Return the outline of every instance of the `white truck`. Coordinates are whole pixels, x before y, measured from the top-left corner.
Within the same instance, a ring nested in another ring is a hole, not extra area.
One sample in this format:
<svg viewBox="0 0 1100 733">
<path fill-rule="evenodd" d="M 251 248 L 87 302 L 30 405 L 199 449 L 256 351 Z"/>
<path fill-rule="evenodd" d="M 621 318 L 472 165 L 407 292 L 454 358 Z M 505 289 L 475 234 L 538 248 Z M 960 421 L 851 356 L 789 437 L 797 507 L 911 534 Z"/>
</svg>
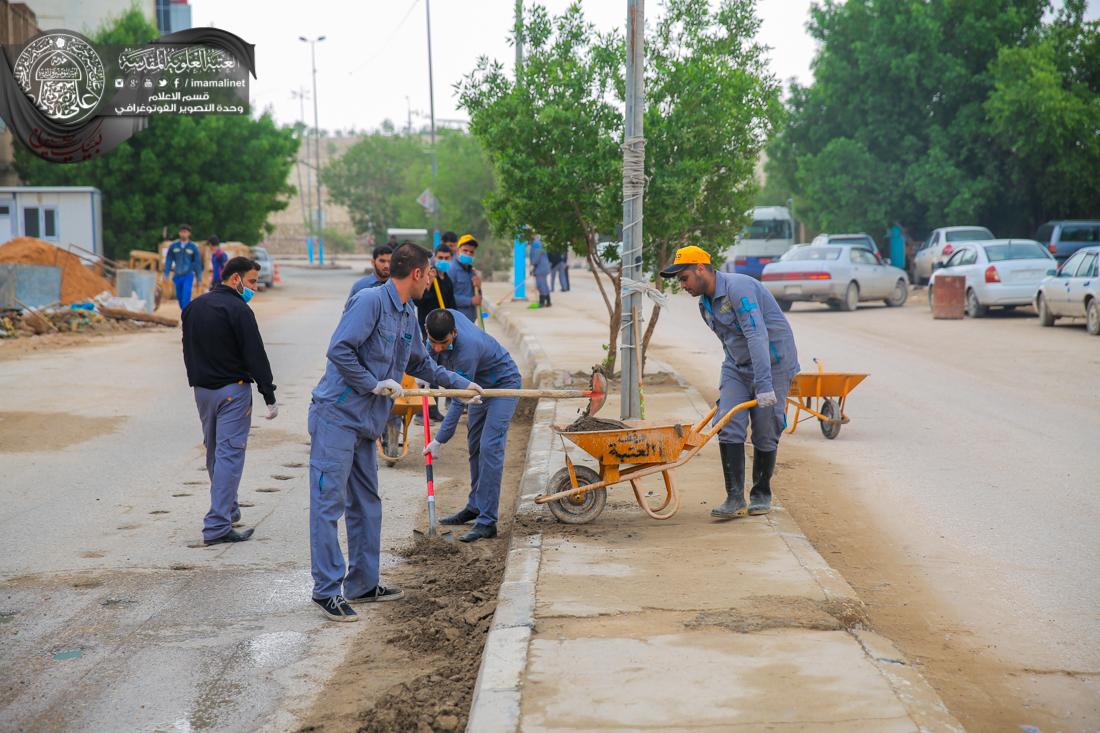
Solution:
<svg viewBox="0 0 1100 733">
<path fill-rule="evenodd" d="M 795 223 L 788 208 L 783 206 L 759 206 L 751 210 L 752 221 L 738 237 L 734 244 L 725 252 L 725 262 L 721 267 L 722 271 L 746 274 L 757 279 L 761 278 L 763 268 L 768 264 L 777 260 L 796 243 Z"/>
</svg>

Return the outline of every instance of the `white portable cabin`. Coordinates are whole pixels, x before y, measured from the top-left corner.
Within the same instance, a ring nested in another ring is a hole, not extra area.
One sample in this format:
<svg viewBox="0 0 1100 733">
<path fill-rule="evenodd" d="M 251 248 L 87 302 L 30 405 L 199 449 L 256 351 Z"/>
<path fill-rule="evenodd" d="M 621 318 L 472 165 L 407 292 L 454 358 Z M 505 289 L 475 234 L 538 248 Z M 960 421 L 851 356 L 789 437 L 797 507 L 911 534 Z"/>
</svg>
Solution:
<svg viewBox="0 0 1100 733">
<path fill-rule="evenodd" d="M 64 249 L 76 245 L 98 256 L 103 256 L 102 225 L 102 194 L 96 187 L 25 187 L 0 187 L 0 244 L 16 237 L 29 236 L 53 243 Z"/>
</svg>

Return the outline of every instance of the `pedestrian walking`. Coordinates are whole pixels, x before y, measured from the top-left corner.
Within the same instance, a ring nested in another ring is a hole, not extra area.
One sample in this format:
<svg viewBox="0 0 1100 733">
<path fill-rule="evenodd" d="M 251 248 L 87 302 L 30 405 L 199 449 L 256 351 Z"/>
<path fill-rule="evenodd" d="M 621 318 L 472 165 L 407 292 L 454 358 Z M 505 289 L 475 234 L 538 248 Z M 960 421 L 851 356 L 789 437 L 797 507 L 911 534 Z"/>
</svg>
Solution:
<svg viewBox="0 0 1100 733">
<path fill-rule="evenodd" d="M 730 518 L 769 513 L 772 499 L 771 481 L 776 463 L 778 442 L 785 424 L 785 400 L 792 378 L 800 370 L 792 329 L 774 297 L 758 280 L 742 274 L 715 272 L 708 253 L 695 245 L 677 249 L 673 263 L 660 272 L 663 277 L 674 277 L 689 294 L 700 299 L 699 308 L 702 318 L 723 344 L 725 355 L 721 368 L 720 395 L 715 422 L 736 404 L 755 399 L 758 405 L 747 412 L 737 413 L 720 432 L 718 437 L 727 497 L 725 502 L 711 511 L 713 517 Z M 750 420 L 752 425 L 753 459 L 753 482 L 746 507 L 744 491 L 745 467 L 744 445 Z"/>
<path fill-rule="evenodd" d="M 481 306 L 482 301 L 480 293 L 481 283 L 479 273 L 473 268 L 478 241 L 470 234 L 465 234 L 458 240 L 457 249 L 457 265 L 448 273 L 453 282 L 457 310 L 467 317 L 471 322 L 476 323 L 478 319 L 478 311 Z"/>
<path fill-rule="evenodd" d="M 207 241 L 208 245 L 215 247 L 211 254 L 211 281 L 209 290 L 215 289 L 221 282 L 222 271 L 228 260 L 228 254 L 221 247 L 219 238 L 215 235 L 211 235 Z"/>
<path fill-rule="evenodd" d="M 349 604 L 395 600 L 403 595 L 401 589 L 380 585 L 379 569 L 382 511 L 378 483 L 375 445 L 391 412 L 394 398 L 404 393 L 400 381 L 404 372 L 427 382 L 453 388 L 482 389 L 468 379 L 437 365 L 427 354 L 418 330 L 414 303 L 430 285 L 429 251 L 407 242 L 393 252 L 389 279 L 385 285 L 361 290 L 349 300 L 329 344 L 325 373 L 313 392 L 307 427 L 312 439 L 310 458 L 310 539 L 313 600 L 326 618 L 336 621 L 356 621 L 358 617 Z M 348 542 L 347 565 L 338 540 L 337 521 L 344 515 Z"/>
<path fill-rule="evenodd" d="M 463 543 L 496 536 L 501 483 L 508 430 L 519 400 L 514 397 L 492 397 L 469 407 L 467 434 L 471 486 L 465 507 L 457 513 L 441 520 L 443 525 L 461 525 L 473 521 L 474 527 L 459 538 Z M 437 309 L 428 315 L 426 325 L 430 354 L 440 365 L 469 379 L 486 388 L 512 389 L 523 387 L 520 372 L 506 349 L 490 335 L 475 326 L 455 310 Z M 423 453 L 432 453 L 433 461 L 440 457 L 443 445 L 451 439 L 462 415 L 468 409 L 462 402 L 452 401 L 442 425 Z"/>
<path fill-rule="evenodd" d="M 222 282 L 211 291 L 195 299 L 182 312 L 182 340 L 184 360 L 189 384 L 193 387 L 197 409 L 202 423 L 211 501 L 203 526 L 203 540 L 206 545 L 247 540 L 253 535 L 253 528 L 239 532 L 232 528 L 241 518 L 238 496 L 252 414 L 251 384 L 255 383 L 267 406 L 265 418 L 274 420 L 278 412 L 272 373 L 254 313 L 248 304 L 257 286 L 260 264 L 248 258 L 236 257 L 227 262 L 222 271 Z"/>
<path fill-rule="evenodd" d="M 182 223 L 179 227 L 179 239 L 169 245 L 166 255 L 163 277 L 166 282 L 171 276 L 177 300 L 182 311 L 191 301 L 193 289 L 196 279 L 200 279 L 203 271 L 203 262 L 199 248 L 191 239 L 191 226 Z"/>
<path fill-rule="evenodd" d="M 569 267 L 568 256 L 568 250 L 561 255 L 561 259 L 557 267 L 557 275 L 561 291 L 566 293 L 570 290 Z"/>
<path fill-rule="evenodd" d="M 549 278 L 551 271 L 550 260 L 542 245 L 541 239 L 536 235 L 531 245 L 531 263 L 532 273 L 536 280 L 536 285 L 539 295 L 539 307 L 551 307 Z"/>
<path fill-rule="evenodd" d="M 379 245 L 372 251 L 372 263 L 373 271 L 354 283 L 349 293 L 349 299 L 362 289 L 383 285 L 390 278 L 390 264 L 393 251 L 392 247 L 388 245 Z"/>
</svg>

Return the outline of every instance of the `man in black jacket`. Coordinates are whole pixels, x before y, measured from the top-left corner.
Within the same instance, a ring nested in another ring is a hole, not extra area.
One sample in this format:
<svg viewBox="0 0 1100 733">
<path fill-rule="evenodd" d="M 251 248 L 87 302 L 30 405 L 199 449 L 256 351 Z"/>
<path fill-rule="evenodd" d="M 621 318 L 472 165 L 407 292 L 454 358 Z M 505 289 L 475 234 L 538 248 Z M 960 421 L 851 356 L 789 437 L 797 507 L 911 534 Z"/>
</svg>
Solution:
<svg viewBox="0 0 1100 733">
<path fill-rule="evenodd" d="M 205 545 L 248 540 L 254 529 L 237 532 L 232 525 L 240 520 L 238 489 L 244 465 L 246 444 L 251 423 L 252 403 L 251 383 L 255 382 L 267 405 L 266 419 L 273 419 L 278 413 L 271 369 L 252 309 L 247 304 L 257 287 L 260 265 L 250 258 L 236 257 L 227 262 L 222 271 L 222 282 L 209 292 L 195 299 L 182 311 L 183 353 L 189 383 L 194 389 L 196 403 L 203 426 L 207 468 L 211 484 L 211 507 L 204 520 L 203 537 Z"/>
</svg>

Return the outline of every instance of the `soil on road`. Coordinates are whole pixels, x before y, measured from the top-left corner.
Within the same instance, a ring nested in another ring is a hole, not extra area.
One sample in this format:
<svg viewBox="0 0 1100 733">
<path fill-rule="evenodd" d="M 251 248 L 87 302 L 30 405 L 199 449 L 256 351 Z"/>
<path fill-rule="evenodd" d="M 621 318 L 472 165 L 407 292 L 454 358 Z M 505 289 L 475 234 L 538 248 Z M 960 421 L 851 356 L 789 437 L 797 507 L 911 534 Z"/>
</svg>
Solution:
<svg viewBox="0 0 1100 733">
<path fill-rule="evenodd" d="M 1100 556 L 1100 497 L 1095 490 L 1100 472 L 1100 388 L 1100 340 L 1086 334 L 1081 324 L 1042 329 L 1029 309 L 978 320 L 933 321 L 922 290 L 915 290 L 904 309 L 869 303 L 853 313 L 832 312 L 823 306 L 797 304 L 790 314 L 803 371 L 815 369 L 814 357 L 832 371 L 868 372 L 871 376 L 854 392 L 847 409 L 851 419 L 835 441 L 826 441 L 813 421 L 780 443 L 777 495 L 829 563 L 839 570 L 867 602 L 873 627 L 895 641 L 920 668 L 967 730 L 997 732 L 1031 726 L 1042 732 L 1091 733 L 1100 729 Z M 680 293 L 659 319 L 650 355 L 673 367 L 711 399 L 716 399 L 722 348 L 699 316 L 696 301 Z M 576 286 L 553 303 L 606 323 L 607 313 L 588 275 L 577 271 Z"/>
</svg>

